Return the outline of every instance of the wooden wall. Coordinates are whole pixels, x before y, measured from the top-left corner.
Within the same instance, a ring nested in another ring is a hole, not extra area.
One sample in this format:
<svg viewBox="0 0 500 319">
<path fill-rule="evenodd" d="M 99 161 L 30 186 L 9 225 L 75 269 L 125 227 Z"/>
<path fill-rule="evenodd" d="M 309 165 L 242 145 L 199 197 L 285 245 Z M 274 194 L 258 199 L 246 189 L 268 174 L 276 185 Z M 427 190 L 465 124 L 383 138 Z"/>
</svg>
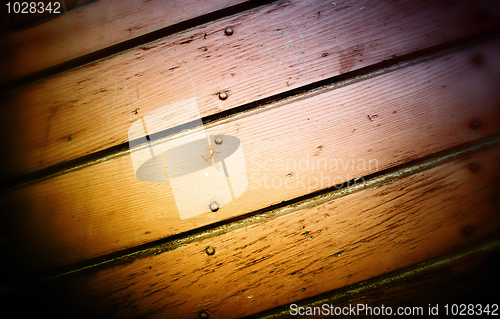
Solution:
<svg viewBox="0 0 500 319">
<path fill-rule="evenodd" d="M 499 282 L 494 269 L 499 262 L 500 198 L 500 5 L 493 1 L 293 1 L 121 1 L 102 0 L 91 2 L 81 1 L 65 13 L 41 23 L 0 34 L 1 133 L 4 141 L 1 163 L 0 240 L 2 258 L 0 290 L 4 304 L 22 314 L 46 313 L 60 317 L 175 318 L 289 317 L 289 305 L 354 304 L 359 299 L 370 305 L 421 306 L 439 302 L 498 302 L 483 290 Z M 195 160 L 185 156 L 169 165 L 173 149 L 202 136 L 208 147 L 192 156 L 204 158 L 205 177 L 189 177 Z M 164 183 L 148 182 L 138 171 L 138 155 L 157 153 L 161 169 L 147 176 Z M 213 175 L 228 181 L 231 197 L 224 201 L 219 181 Z M 210 211 L 210 200 L 222 203 L 215 212 Z M 232 155 L 220 162 L 217 156 L 225 156 L 229 146 Z M 430 288 L 442 292 L 428 295 Z"/>
</svg>

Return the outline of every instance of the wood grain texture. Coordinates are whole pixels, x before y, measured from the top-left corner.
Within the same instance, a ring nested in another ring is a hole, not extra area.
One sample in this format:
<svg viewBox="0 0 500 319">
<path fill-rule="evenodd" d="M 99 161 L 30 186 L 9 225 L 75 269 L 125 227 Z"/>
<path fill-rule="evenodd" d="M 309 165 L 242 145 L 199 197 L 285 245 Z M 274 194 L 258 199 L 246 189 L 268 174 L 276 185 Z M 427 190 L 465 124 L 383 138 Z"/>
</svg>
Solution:
<svg viewBox="0 0 500 319">
<path fill-rule="evenodd" d="M 436 316 L 446 314 L 445 304 L 448 304 L 448 316 L 451 312 L 451 304 L 475 305 L 472 313 L 479 315 L 489 303 L 490 315 L 492 304 L 498 304 L 498 295 L 494 287 L 498 286 L 500 278 L 496 272 L 500 263 L 500 241 L 497 240 L 471 249 L 471 250 L 451 255 L 441 256 L 433 260 L 402 269 L 358 283 L 315 297 L 300 301 L 296 305 L 305 307 L 303 313 L 307 311 L 307 307 L 319 307 L 323 312 L 323 304 L 327 304 L 330 312 L 330 306 L 339 307 L 341 312 L 346 307 L 356 308 L 358 304 L 366 305 L 372 308 L 379 307 L 391 308 L 393 315 L 397 314 L 398 308 L 403 307 L 409 314 L 419 312 L 426 318 L 429 314 L 429 306 L 432 306 L 432 314 Z M 290 305 L 266 311 L 246 318 L 260 318 L 265 319 L 290 318 Z M 358 317 L 369 318 L 381 317 L 374 315 L 373 309 L 370 316 L 367 310 L 355 315 L 347 309 L 341 317 L 352 318 Z M 300 316 L 296 318 L 325 318 L 325 315 Z M 437 312 L 434 308 L 438 305 Z"/>
<path fill-rule="evenodd" d="M 170 183 L 150 183 L 139 180 L 135 176 L 130 154 L 57 177 L 3 193 L 0 201 L 4 228 L 4 244 L 15 249 L 23 265 L 31 269 L 59 266 L 146 243 L 270 206 L 391 167 L 467 142 L 476 140 L 500 132 L 499 87 L 500 62 L 494 57 L 500 46 L 500 40 L 487 43 L 340 88 L 253 114 L 206 129 L 208 133 L 233 135 L 240 139 L 244 155 L 248 184 L 247 192 L 214 213 L 210 212 L 180 221 Z M 189 194 L 192 185 L 183 185 L 182 192 Z M 481 55 L 481 65 L 474 64 L 474 57 Z M 476 122 L 478 127 L 471 128 L 471 122 Z"/>
<path fill-rule="evenodd" d="M 104 317 L 131 318 L 196 318 L 201 310 L 206 310 L 212 318 L 235 318 L 296 301 L 358 282 L 445 254 L 452 253 L 491 238 L 498 238 L 500 219 L 498 214 L 500 185 L 500 143 L 495 146 L 481 149 L 473 154 L 465 154 L 449 162 L 404 178 L 386 182 L 352 194 L 257 225 L 251 226 L 147 258 L 65 282 L 66 294 L 83 309 Z M 215 254 L 209 256 L 204 251 L 207 246 L 215 247 Z M 476 163 L 480 169 L 470 171 L 471 163 Z"/>
<path fill-rule="evenodd" d="M 128 0 L 101 0 L 90 3 L 80 0 L 76 8 L 46 23 L 24 30 L 0 34 L 0 83 L 4 83 L 9 81 L 81 56 L 180 22 L 240 3 L 245 0 L 180 1 L 176 0 L 160 1 Z"/>
<path fill-rule="evenodd" d="M 400 56 L 498 28 L 500 6 L 490 1 L 437 2 L 375 1 L 334 3 L 310 0 L 306 1 L 286 1 L 264 7 L 196 28 L 123 53 L 1 96 L 2 113 L 0 129 L 3 136 L 16 136 L 5 140 L 7 154 L 0 159 L 1 174 L 8 177 L 25 174 L 127 142 L 130 123 L 159 108 L 189 98 L 195 98 L 202 118 L 280 93 L 389 59 L 395 55 Z M 229 96 L 227 100 L 221 102 L 216 95 L 225 90 Z M 224 30 L 231 25 L 234 30 L 233 36 L 224 36 Z"/>
</svg>

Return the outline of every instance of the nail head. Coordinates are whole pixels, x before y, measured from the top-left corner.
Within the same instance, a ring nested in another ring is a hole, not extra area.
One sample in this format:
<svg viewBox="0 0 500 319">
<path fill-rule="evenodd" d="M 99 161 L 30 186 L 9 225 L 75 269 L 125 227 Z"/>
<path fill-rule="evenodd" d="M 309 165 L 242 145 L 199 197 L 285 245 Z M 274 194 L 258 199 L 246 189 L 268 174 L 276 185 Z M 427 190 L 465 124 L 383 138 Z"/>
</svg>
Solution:
<svg viewBox="0 0 500 319">
<path fill-rule="evenodd" d="M 214 140 L 215 144 L 219 145 L 222 144 L 223 141 L 221 136 L 216 136 Z"/>
<path fill-rule="evenodd" d="M 480 124 L 477 120 L 474 120 L 470 122 L 470 128 L 474 130 L 475 130 L 479 129 L 481 125 Z"/>
<path fill-rule="evenodd" d="M 472 235 L 473 231 L 473 227 L 470 225 L 465 226 L 462 230 L 462 234 L 464 237 L 468 237 Z"/>
<path fill-rule="evenodd" d="M 210 246 L 206 248 L 206 251 L 207 255 L 213 255 L 215 253 L 215 249 L 212 247 Z"/>
<path fill-rule="evenodd" d="M 219 99 L 222 100 L 226 100 L 228 96 L 229 95 L 225 92 L 220 92 L 219 95 Z"/>
<path fill-rule="evenodd" d="M 478 54 L 473 57 L 473 63 L 476 65 L 482 65 L 484 63 L 484 59 L 482 55 Z"/>
<path fill-rule="evenodd" d="M 470 171 L 473 172 L 478 172 L 479 168 L 479 165 L 476 163 L 474 162 L 470 164 L 469 167 Z"/>
<path fill-rule="evenodd" d="M 219 208 L 219 204 L 216 202 L 212 202 L 209 207 L 212 212 L 216 212 Z"/>
<path fill-rule="evenodd" d="M 205 311 L 201 311 L 199 314 L 199 318 L 201 319 L 205 319 L 209 318 L 209 314 Z"/>
<path fill-rule="evenodd" d="M 230 27 L 229 27 L 225 29 L 225 35 L 230 36 L 233 34 L 233 29 Z"/>
</svg>

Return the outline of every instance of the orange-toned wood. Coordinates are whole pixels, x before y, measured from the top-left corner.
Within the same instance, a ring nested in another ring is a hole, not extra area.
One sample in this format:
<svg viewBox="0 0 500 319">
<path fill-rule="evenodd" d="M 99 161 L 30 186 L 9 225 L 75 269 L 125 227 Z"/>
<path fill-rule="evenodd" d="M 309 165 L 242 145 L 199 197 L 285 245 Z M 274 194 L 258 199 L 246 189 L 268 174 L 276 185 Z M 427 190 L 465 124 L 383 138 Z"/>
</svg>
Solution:
<svg viewBox="0 0 500 319">
<path fill-rule="evenodd" d="M 356 307 L 358 303 L 373 307 L 391 307 L 395 313 L 398 307 L 421 307 L 428 313 L 429 303 L 433 308 L 438 304 L 439 308 L 438 314 L 445 314 L 444 304 L 482 304 L 482 314 L 492 314 L 491 306 L 499 301 L 496 295 L 490 293 L 498 287 L 497 264 L 499 256 L 500 241 L 496 240 L 475 246 L 466 250 L 443 256 L 401 269 L 357 283 L 323 294 L 293 303 L 303 307 L 324 307 L 323 304 L 336 307 Z M 83 309 L 79 300 L 68 300 L 67 296 L 62 294 L 60 283 L 52 282 L 45 282 L 42 284 L 28 287 L 6 294 L 1 292 L 0 306 L 8 312 L 11 308 L 20 318 L 34 317 L 46 314 L 54 318 L 99 318 L 98 314 L 90 309 Z M 290 318 L 290 303 L 244 318 L 260 318 L 265 319 Z M 345 315 L 346 318 L 365 317 L 365 313 L 361 312 L 356 316 Z M 322 316 L 306 316 L 310 318 L 326 318 Z M 30 300 L 30 307 L 25 307 L 26 300 Z M 475 306 L 478 314 L 480 308 Z M 486 309 L 485 304 L 491 305 Z"/>
<path fill-rule="evenodd" d="M 454 306 L 453 313 L 462 312 L 465 304 L 466 309 L 463 313 L 469 315 L 493 315 L 498 312 L 493 304 L 498 304 L 498 297 L 495 293 L 491 293 L 500 282 L 497 274 L 498 259 L 500 255 L 500 241 L 497 240 L 450 255 L 441 256 L 436 259 L 405 268 L 333 291 L 313 298 L 295 303 L 299 307 L 304 307 L 301 313 L 314 312 L 324 315 L 308 315 L 307 318 L 325 318 L 327 311 L 331 314 L 343 311 L 342 317 L 349 318 L 370 318 L 381 317 L 374 314 L 380 310 L 374 309 L 384 307 L 386 315 L 392 310 L 391 315 L 397 315 L 399 310 L 402 314 L 427 317 L 430 313 L 434 316 L 446 316 L 446 304 L 450 316 L 453 304 L 458 306 L 458 312 Z M 290 305 L 268 310 L 254 317 L 265 319 L 290 318 Z M 357 304 L 361 305 L 357 314 Z M 314 307 L 320 307 L 320 313 Z"/>
<path fill-rule="evenodd" d="M 211 318 L 235 318 L 296 301 L 348 285 L 467 247 L 491 237 L 498 238 L 500 219 L 498 215 L 500 188 L 498 182 L 500 175 L 500 143 L 493 147 L 485 148 L 471 154 L 464 154 L 445 164 L 399 179 L 397 173 L 390 179 L 361 191 L 311 207 L 259 224 L 236 230 L 223 235 L 197 242 L 166 252 L 102 271 L 67 282 L 68 293 L 72 294 L 75 302 L 105 317 L 128 318 L 144 317 L 157 318 L 196 318 L 201 310 L 207 311 Z M 204 249 L 209 246 L 214 247 L 215 253 L 208 256 Z M 471 170 L 471 163 L 478 165 Z"/>
<path fill-rule="evenodd" d="M 2 114 L 0 121 L 0 133 L 7 138 L 4 147 L 9 151 L 0 160 L 1 173 L 5 176 L 17 176 L 127 142 L 130 123 L 159 108 L 189 98 L 196 98 L 201 117 L 207 116 L 327 78 L 398 56 L 478 34 L 498 27 L 500 7 L 491 1 L 437 2 L 428 0 L 410 4 L 406 1 L 349 2 L 311 1 L 286 1 L 264 7 L 178 34 L 1 96 Z M 224 102 L 218 99 L 217 92 L 227 91 L 229 97 Z M 223 35 L 229 25 L 235 30 L 232 36 Z"/>
<path fill-rule="evenodd" d="M 188 1 L 173 0 L 163 1 L 126 0 L 101 0 L 91 2 L 80 0 L 76 7 L 57 18 L 43 24 L 19 31 L 10 31 L 0 35 L 0 83 L 3 83 L 107 47 L 189 19 L 240 3 L 246 0 Z"/>
<path fill-rule="evenodd" d="M 4 239 L 7 246 L 17 247 L 23 264 L 29 268 L 40 268 L 63 265 L 160 239 L 298 197 L 391 167 L 465 142 L 472 141 L 500 132 L 499 98 L 497 91 L 500 79 L 500 62 L 495 57 L 500 45 L 500 41 L 496 40 L 353 84 L 265 110 L 205 129 L 210 133 L 234 135 L 240 139 L 248 178 L 248 187 L 245 193 L 216 212 L 180 220 L 169 183 L 147 183 L 136 178 L 129 154 L 47 180 L 6 192 L 1 195 L 1 210 L 11 221 L 2 223 L 9 229 Z M 183 192 L 190 193 L 190 185 L 185 185 Z M 474 57 L 480 57 L 482 61 L 479 65 Z"/>
</svg>

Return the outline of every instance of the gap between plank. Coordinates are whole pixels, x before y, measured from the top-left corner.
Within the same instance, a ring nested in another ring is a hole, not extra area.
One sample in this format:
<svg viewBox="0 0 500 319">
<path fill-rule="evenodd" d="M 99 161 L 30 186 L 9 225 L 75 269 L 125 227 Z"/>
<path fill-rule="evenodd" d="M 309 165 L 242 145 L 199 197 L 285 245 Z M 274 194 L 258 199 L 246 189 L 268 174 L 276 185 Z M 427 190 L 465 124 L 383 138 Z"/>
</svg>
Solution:
<svg viewBox="0 0 500 319">
<path fill-rule="evenodd" d="M 152 242 L 101 256 L 54 269 L 49 272 L 45 271 L 28 276 L 15 287 L 7 287 L 0 290 L 0 294 L 53 280 L 63 280 L 109 268 L 176 249 L 192 243 L 201 241 L 252 225 L 265 223 L 278 217 L 290 214 L 300 210 L 315 207 L 329 201 L 370 188 L 382 186 L 408 176 L 412 175 L 448 162 L 459 156 L 495 146 L 500 142 L 500 132 L 485 139 L 435 153 L 428 156 L 374 173 L 360 178 L 356 178 L 340 185 L 334 186 L 264 208 L 225 220 Z M 360 184 L 359 180 L 364 180 Z"/>
<path fill-rule="evenodd" d="M 246 117 L 320 94 L 380 75 L 435 58 L 496 38 L 500 35 L 500 31 L 497 30 L 472 39 L 464 39 L 418 51 L 378 63 L 340 75 L 332 77 L 249 103 L 202 118 L 202 125 L 198 119 L 146 136 L 148 143 L 132 148 L 138 150 L 172 140 L 200 130 L 209 128 Z M 0 185 L 0 193 L 19 187 L 52 178 L 126 155 L 130 154 L 129 141 L 79 158 L 55 165 L 24 175 L 5 180 Z"/>
<path fill-rule="evenodd" d="M 350 295 L 359 297 L 364 292 L 368 292 L 372 289 L 380 289 L 408 278 L 419 275 L 443 265 L 479 254 L 498 250 L 500 247 L 500 238 L 480 245 L 468 250 L 449 255 L 443 256 L 410 266 L 370 279 L 360 282 L 316 296 L 295 302 L 298 307 L 312 307 L 327 303 L 330 304 L 335 304 L 338 300 Z M 248 316 L 243 318 L 247 319 L 254 318 L 259 318 L 268 319 L 275 318 L 290 317 L 290 310 L 289 305 L 285 305 L 270 309 L 263 312 Z M 355 299 L 348 301 L 357 301 Z"/>
<path fill-rule="evenodd" d="M 224 19 L 279 1 L 280 0 L 249 0 L 242 3 L 212 12 L 184 21 L 178 23 L 113 45 L 59 64 L 3 84 L 0 87 L 0 95 L 35 83 L 67 72 L 128 51 L 138 47 L 143 46 L 162 39 L 166 37 L 181 33 L 210 23 Z"/>
</svg>

